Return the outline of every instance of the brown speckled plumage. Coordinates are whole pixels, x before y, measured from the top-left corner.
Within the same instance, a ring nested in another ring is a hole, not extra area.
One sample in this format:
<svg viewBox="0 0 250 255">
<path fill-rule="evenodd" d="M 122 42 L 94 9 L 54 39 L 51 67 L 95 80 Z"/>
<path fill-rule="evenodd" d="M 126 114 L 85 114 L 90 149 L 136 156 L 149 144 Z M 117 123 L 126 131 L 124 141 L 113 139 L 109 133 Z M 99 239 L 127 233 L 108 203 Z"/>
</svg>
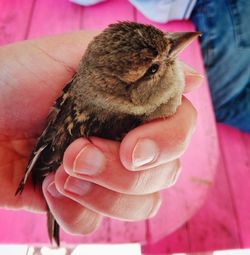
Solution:
<svg viewBox="0 0 250 255">
<path fill-rule="evenodd" d="M 80 137 L 96 136 L 111 139 L 120 140 L 128 131 L 146 121 L 161 117 L 166 117 L 174 114 L 181 100 L 184 83 L 183 74 L 175 55 L 194 38 L 199 34 L 197 33 L 164 33 L 154 27 L 131 22 L 121 22 L 116 24 L 112 24 L 93 40 L 89 45 L 81 61 L 77 72 L 65 86 L 61 94 L 56 100 L 48 117 L 44 131 L 39 138 L 30 158 L 25 175 L 18 188 L 16 194 L 21 193 L 27 178 L 31 174 L 33 183 L 40 185 L 47 174 L 56 170 L 62 162 L 64 151 L 71 142 Z M 59 246 L 59 227 L 48 208 L 48 229 L 50 238 L 55 240 Z"/>
</svg>

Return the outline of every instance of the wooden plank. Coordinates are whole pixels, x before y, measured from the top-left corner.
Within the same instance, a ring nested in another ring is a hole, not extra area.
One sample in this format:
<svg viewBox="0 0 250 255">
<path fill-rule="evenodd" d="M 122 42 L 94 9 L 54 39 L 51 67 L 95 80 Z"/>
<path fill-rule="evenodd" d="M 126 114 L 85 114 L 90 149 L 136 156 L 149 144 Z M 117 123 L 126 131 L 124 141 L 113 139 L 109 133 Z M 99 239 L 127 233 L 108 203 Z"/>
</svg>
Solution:
<svg viewBox="0 0 250 255">
<path fill-rule="evenodd" d="M 207 82 L 205 81 L 203 86 L 188 96 L 196 108 L 198 113 L 198 118 L 196 131 L 187 150 L 182 158 L 182 172 L 176 184 L 172 187 L 162 192 L 162 196 L 163 200 L 162 205 L 158 214 L 154 219 L 150 220 L 150 232 L 151 242 L 155 242 L 174 231 L 184 224 L 203 204 L 206 196 L 213 181 L 216 170 L 219 157 L 219 153 L 214 116 L 210 99 Z M 188 49 L 183 51 L 180 58 L 204 74 L 202 59 L 199 46 L 197 40 L 190 45 Z M 146 19 L 144 16 L 137 12 L 136 17 L 136 21 L 154 25 L 162 30 L 171 32 L 176 31 L 192 31 L 195 29 L 190 22 L 171 22 L 167 24 L 157 24 Z M 188 239 L 184 242 L 188 243 Z"/>
<path fill-rule="evenodd" d="M 243 247 L 250 247 L 250 203 L 249 196 L 250 184 L 249 180 L 250 166 L 250 134 L 243 133 L 235 129 L 221 124 L 222 125 L 218 125 L 218 129 L 220 140 L 221 147 L 223 155 L 225 162 L 228 177 L 231 188 L 231 193 L 237 215 L 240 232 L 241 240 Z"/>
<path fill-rule="evenodd" d="M 231 196 L 230 187 L 227 178 L 226 173 L 226 169 L 222 158 L 217 167 L 217 173 L 213 185 L 208 194 L 206 201 L 204 205 L 187 224 L 188 225 L 190 244 L 192 252 L 205 251 L 217 250 L 224 249 L 237 248 L 241 247 L 240 236 L 237 221 L 237 217 L 234 208 L 234 204 Z"/>
<path fill-rule="evenodd" d="M 0 235 L 0 242 L 6 244 L 12 244 L 10 243 L 20 244 L 24 243 L 28 244 L 32 243 L 33 244 L 40 244 L 47 243 L 48 239 L 46 235 L 41 235 L 41 233 L 46 232 L 46 218 L 44 215 L 31 213 L 31 212 L 18 211 L 14 211 L 1 209 L 0 212 L 1 217 L 0 218 L 0 224 L 1 228 Z"/>
<path fill-rule="evenodd" d="M 175 232 L 167 236 L 155 243 L 147 244 L 146 244 L 142 246 L 142 251 L 144 255 L 149 254 L 165 254 L 180 253 L 185 252 L 185 253 L 190 251 L 190 246 L 187 228 L 186 224 L 185 223 L 182 227 Z"/>
<path fill-rule="evenodd" d="M 109 24 L 124 20 L 128 21 L 129 20 L 134 20 L 134 9 L 132 5 L 127 1 L 121 0 L 109 0 L 83 9 L 83 15 L 81 24 L 81 28 L 88 29 L 102 29 L 108 26 Z"/>
<path fill-rule="evenodd" d="M 71 3 L 67 0 L 36 0 L 33 14 L 29 31 L 28 32 L 28 38 L 35 38 L 47 35 L 52 35 L 79 30 L 80 26 L 81 14 L 82 7 Z"/>
<path fill-rule="evenodd" d="M 45 214 L 36 214 L 31 212 L 19 211 L 14 211 L 10 210 L 0 209 L 0 224 L 1 228 L 0 235 L 0 243 L 9 244 L 15 243 L 16 244 L 22 244 L 24 243 L 34 245 L 47 245 L 49 242 L 47 234 L 47 220 Z M 68 234 L 61 230 L 61 240 L 62 245 L 64 244 L 87 243 L 105 243 L 109 241 L 108 238 L 107 231 L 110 227 L 110 219 L 105 219 L 102 224 L 102 227 L 97 230 L 93 235 L 84 236 L 76 235 L 72 235 Z"/>
<path fill-rule="evenodd" d="M 29 25 L 30 18 L 32 15 L 34 0 L 22 0 L 24 1 L 16 0 L 11 1 L 7 0 L 1 0 L 0 3 L 0 45 L 5 45 L 3 44 L 11 43 L 25 39 Z"/>
</svg>

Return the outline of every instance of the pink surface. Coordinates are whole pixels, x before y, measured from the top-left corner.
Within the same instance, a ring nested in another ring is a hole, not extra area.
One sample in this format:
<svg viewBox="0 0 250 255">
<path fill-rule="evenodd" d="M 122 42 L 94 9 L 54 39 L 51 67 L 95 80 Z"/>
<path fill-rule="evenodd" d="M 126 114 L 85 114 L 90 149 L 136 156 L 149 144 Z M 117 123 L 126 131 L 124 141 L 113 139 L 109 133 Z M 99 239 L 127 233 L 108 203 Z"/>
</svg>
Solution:
<svg viewBox="0 0 250 255">
<path fill-rule="evenodd" d="M 250 207 L 249 198 L 250 184 L 249 180 L 250 172 L 250 135 L 222 125 L 218 125 L 218 130 L 220 137 L 220 145 L 224 148 L 222 157 L 223 156 L 225 167 L 227 170 L 227 178 L 230 185 L 230 189 L 229 191 L 234 207 L 235 214 L 237 215 L 237 224 L 239 228 L 239 235 L 241 239 L 241 242 L 244 247 L 250 247 Z"/>
<path fill-rule="evenodd" d="M 191 252 L 238 248 L 250 248 L 250 232 L 249 227 L 250 213 L 249 193 L 250 153 L 250 135 L 218 123 L 217 127 L 220 147 L 221 152 L 214 182 L 209 191 L 204 204 L 191 219 L 184 224 L 180 229 L 173 233 L 152 244 L 144 245 L 144 251 L 148 254 L 165 254 L 165 252 Z"/>
<path fill-rule="evenodd" d="M 105 242 L 140 242 L 146 244 L 145 249 L 146 253 L 153 253 L 195 251 L 246 246 L 250 246 L 249 217 L 250 205 L 243 199 L 237 199 L 239 191 L 243 189 L 241 196 L 246 196 L 249 185 L 242 185 L 249 172 L 249 155 L 246 148 L 250 148 L 250 139 L 248 135 L 244 135 L 237 131 L 219 126 L 220 144 L 223 152 L 220 156 L 217 140 L 218 141 L 212 108 L 206 81 L 204 85 L 189 97 L 198 111 L 198 119 L 197 128 L 189 148 L 182 158 L 183 170 L 181 175 L 175 186 L 162 192 L 163 204 L 157 216 L 151 220 L 134 223 L 122 222 L 108 219 L 104 220 L 100 228 L 92 235 L 85 237 L 62 234 L 62 238 L 66 243 Z M 145 23 L 152 23 L 139 13 L 125 0 L 110 0 L 95 6 L 84 8 L 70 3 L 66 0 L 26 0 L 19 4 L 20 0 L 1 0 L 0 5 L 0 43 L 4 44 L 30 38 L 77 30 L 81 28 L 88 29 L 101 29 L 110 23 L 120 20 L 133 20 Z M 19 212 L 0 210 L 0 243 L 47 243 L 46 221 L 44 216 L 25 212 Z M 181 56 L 184 61 L 204 73 L 200 51 L 198 43 L 194 42 Z M 153 24 L 165 31 L 186 31 L 193 30 L 192 24 L 188 22 L 173 22 L 166 25 Z M 231 156 L 234 152 L 238 160 L 232 161 Z M 244 146 L 237 139 L 244 136 Z M 217 175 L 214 183 L 214 174 L 218 168 Z M 232 146 L 232 142 L 239 144 L 238 147 Z M 248 163 L 242 167 L 242 160 Z M 193 219 L 189 219 L 196 213 Z"/>
</svg>

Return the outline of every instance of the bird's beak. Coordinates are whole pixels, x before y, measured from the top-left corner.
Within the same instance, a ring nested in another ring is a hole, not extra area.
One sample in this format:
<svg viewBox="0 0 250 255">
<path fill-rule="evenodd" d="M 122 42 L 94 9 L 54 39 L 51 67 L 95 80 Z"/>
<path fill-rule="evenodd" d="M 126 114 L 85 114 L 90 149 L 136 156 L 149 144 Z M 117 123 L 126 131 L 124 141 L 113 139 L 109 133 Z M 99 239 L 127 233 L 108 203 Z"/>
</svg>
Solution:
<svg viewBox="0 0 250 255">
<path fill-rule="evenodd" d="M 170 57 L 174 57 L 179 53 L 186 47 L 196 38 L 199 36 L 201 36 L 201 33 L 197 32 L 176 32 L 174 33 L 167 33 L 165 34 L 166 38 L 172 42 L 171 49 L 170 47 L 169 53 Z"/>
</svg>

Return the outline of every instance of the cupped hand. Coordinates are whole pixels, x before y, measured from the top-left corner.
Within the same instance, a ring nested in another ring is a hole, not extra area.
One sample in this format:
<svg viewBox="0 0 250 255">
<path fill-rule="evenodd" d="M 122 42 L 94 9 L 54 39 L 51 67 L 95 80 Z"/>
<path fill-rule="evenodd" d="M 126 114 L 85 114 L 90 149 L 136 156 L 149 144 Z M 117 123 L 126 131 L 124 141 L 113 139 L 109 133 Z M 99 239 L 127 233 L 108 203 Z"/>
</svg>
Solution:
<svg viewBox="0 0 250 255">
<path fill-rule="evenodd" d="M 98 226 L 101 214 L 114 218 L 129 220 L 139 220 L 151 217 L 156 213 L 160 203 L 159 191 L 174 184 L 180 171 L 180 165 L 179 158 L 185 150 L 189 142 L 195 126 L 196 118 L 196 111 L 190 102 L 183 97 L 183 102 L 174 116 L 163 120 L 155 120 L 138 127 L 127 134 L 121 143 L 94 137 L 77 139 L 69 146 L 64 155 L 63 163 L 56 173 L 48 176 L 44 181 L 42 190 L 38 187 L 34 188 L 29 181 L 26 186 L 22 195 L 15 197 L 14 193 L 23 174 L 36 137 L 40 134 L 50 107 L 64 85 L 70 78 L 75 71 L 86 46 L 95 33 L 80 32 L 65 35 L 20 43 L 0 48 L 0 87 L 1 91 L 0 100 L 0 168 L 0 206 L 11 208 L 23 208 L 42 211 L 46 209 L 44 196 L 52 212 L 59 223 L 66 231 L 73 233 L 90 233 Z M 186 80 L 185 92 L 190 92 L 201 83 L 203 77 L 183 63 L 183 69 Z"/>
</svg>

